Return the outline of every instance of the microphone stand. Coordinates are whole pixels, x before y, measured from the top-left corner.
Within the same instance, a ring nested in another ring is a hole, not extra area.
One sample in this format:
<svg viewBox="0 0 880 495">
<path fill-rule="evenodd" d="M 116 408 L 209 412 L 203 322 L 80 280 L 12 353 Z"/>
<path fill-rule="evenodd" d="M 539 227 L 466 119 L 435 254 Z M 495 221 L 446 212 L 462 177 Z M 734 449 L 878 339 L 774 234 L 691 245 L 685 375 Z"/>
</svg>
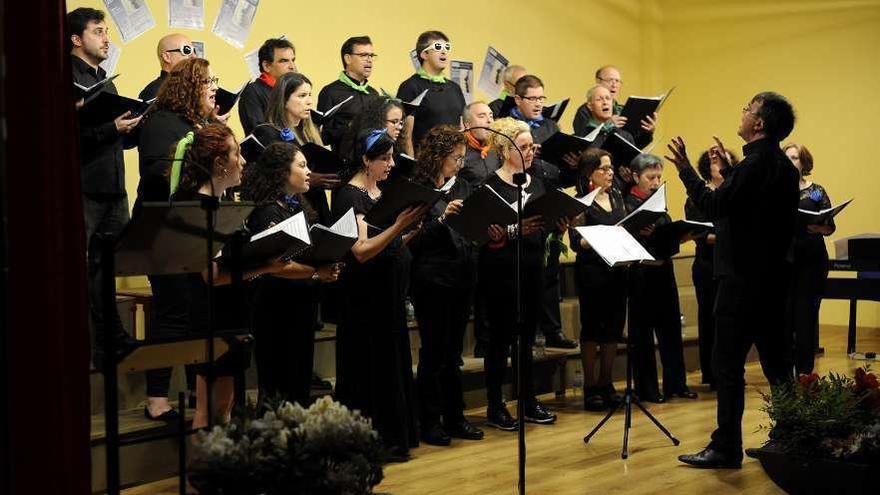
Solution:
<svg viewBox="0 0 880 495">
<path fill-rule="evenodd" d="M 529 355 L 525 352 L 532 352 L 531 348 L 525 350 L 523 344 L 522 298 L 521 275 L 521 269 L 523 253 L 522 235 L 523 229 L 523 191 L 526 180 L 526 173 L 524 157 L 522 151 L 517 146 L 513 138 L 494 129 L 484 126 L 473 126 L 464 131 L 482 129 L 506 139 L 518 153 L 521 160 L 521 172 L 513 174 L 513 181 L 517 191 L 517 234 L 514 239 L 515 247 L 515 261 L 514 268 L 515 309 L 514 309 L 516 332 L 514 340 L 518 355 L 516 366 L 514 373 L 516 379 L 518 442 L 518 494 L 524 495 L 526 484 L 526 454 L 525 431 L 523 387 L 523 375 L 522 370 L 523 360 Z"/>
</svg>

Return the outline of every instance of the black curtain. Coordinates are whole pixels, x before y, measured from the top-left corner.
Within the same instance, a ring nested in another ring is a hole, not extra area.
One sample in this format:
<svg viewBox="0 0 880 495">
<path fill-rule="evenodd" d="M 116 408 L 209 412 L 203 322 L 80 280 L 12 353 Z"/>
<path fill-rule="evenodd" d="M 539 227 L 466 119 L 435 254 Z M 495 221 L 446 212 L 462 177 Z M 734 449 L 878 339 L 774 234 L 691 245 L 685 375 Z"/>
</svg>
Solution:
<svg viewBox="0 0 880 495">
<path fill-rule="evenodd" d="M 66 6 L 62 0 L 0 2 L 3 29 L 2 52 L 5 56 L 5 71 L 0 88 L 0 110 L 5 123 L 5 133 L 0 132 L 0 177 L 4 218 L 0 259 L 4 271 L 0 287 L 3 326 L 0 344 L 4 401 L 1 463 L 4 477 L 0 492 L 15 494 L 90 494 L 89 340 L 88 335 L 84 228 L 69 55 L 64 34 Z"/>
</svg>

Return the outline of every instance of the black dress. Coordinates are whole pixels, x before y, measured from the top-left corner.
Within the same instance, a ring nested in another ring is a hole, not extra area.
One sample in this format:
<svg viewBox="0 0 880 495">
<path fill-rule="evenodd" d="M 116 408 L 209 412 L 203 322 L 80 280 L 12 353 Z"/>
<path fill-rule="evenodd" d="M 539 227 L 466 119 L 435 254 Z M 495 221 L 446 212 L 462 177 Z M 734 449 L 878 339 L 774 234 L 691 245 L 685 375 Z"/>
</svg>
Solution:
<svg viewBox="0 0 880 495">
<path fill-rule="evenodd" d="M 410 342 L 404 304 L 404 275 L 411 256 L 401 237 L 397 237 L 380 253 L 364 263 L 359 263 L 350 252 L 344 260 L 346 264 L 339 278 L 343 300 L 341 320 L 337 330 L 337 379 L 336 390 L 338 399 L 349 408 L 358 410 L 371 419 L 384 442 L 397 455 L 404 455 L 418 444 L 418 428 L 415 410 Z M 336 220 L 352 208 L 357 215 L 365 215 L 376 203 L 366 192 L 347 183 L 334 192 L 332 216 Z M 371 237 L 381 232 L 370 226 L 368 232 Z"/>
<path fill-rule="evenodd" d="M 593 249 L 583 249 L 580 244 L 581 237 L 573 227 L 569 232 L 571 244 L 576 253 L 575 270 L 575 280 L 578 292 L 581 330 L 580 335 L 580 342 L 595 342 L 601 344 L 617 343 L 621 340 L 626 319 L 627 281 L 625 267 L 609 267 Z M 611 188 L 608 192 L 612 210 L 607 211 L 594 201 L 583 215 L 575 219 L 574 223 L 580 226 L 603 225 L 615 225 L 627 215 L 624 202 L 618 189 Z"/>
<path fill-rule="evenodd" d="M 701 383 L 714 385 L 715 381 L 713 372 L 712 351 L 715 339 L 715 320 L 713 309 L 717 292 L 717 282 L 714 276 L 713 258 L 714 254 L 714 244 L 709 244 L 705 236 L 695 240 L 696 245 L 694 260 L 692 266 L 692 276 L 697 300 L 698 312 L 698 330 L 700 365 L 702 378 Z M 694 221 L 708 221 L 707 217 L 695 206 L 692 200 L 688 199 L 685 204 L 685 218 Z"/>
<path fill-rule="evenodd" d="M 489 243 L 479 250 L 478 273 L 480 290 L 486 292 L 489 335 L 484 361 L 488 404 L 490 408 L 498 408 L 503 404 L 502 386 L 507 364 L 508 350 L 514 342 L 517 332 L 515 318 L 515 306 L 516 302 L 514 269 L 516 245 L 513 240 L 505 240 L 500 244 Z M 523 347 L 530 351 L 534 343 L 543 296 L 544 247 L 548 232 L 538 231 L 522 238 L 523 254 L 521 269 L 522 323 L 520 334 Z M 532 380 L 532 352 L 523 352 L 522 374 L 524 381 L 522 385 L 522 400 L 535 401 Z M 486 183 L 509 203 L 516 201 L 517 187 L 504 182 L 496 173 L 487 178 Z M 545 193 L 546 189 L 542 181 L 535 177 L 530 177 L 530 182 L 524 191 L 534 199 Z M 513 359 L 518 360 L 518 352 L 512 352 Z"/>
<path fill-rule="evenodd" d="M 418 324 L 421 343 L 418 368 L 418 388 L 422 430 L 427 431 L 433 426 L 439 424 L 441 415 L 445 424 L 453 426 L 463 419 L 464 402 L 459 364 L 475 280 L 475 250 L 472 244 L 439 220 L 449 201 L 468 198 L 472 188 L 466 180 L 457 181 L 444 199 L 436 203 L 424 218 L 421 230 L 410 240 L 409 247 L 413 255 L 410 292 Z"/>
<path fill-rule="evenodd" d="M 251 307 L 250 318 L 251 326 L 256 342 L 255 354 L 258 376 L 260 400 L 279 398 L 292 402 L 296 402 L 305 407 L 311 403 L 310 391 L 314 357 L 314 332 L 318 321 L 319 283 L 311 280 L 292 280 L 263 274 L 250 284 Z M 247 220 L 248 231 L 252 234 L 258 233 L 293 216 L 302 211 L 302 207 L 283 205 L 277 201 L 257 206 Z"/>
<path fill-rule="evenodd" d="M 822 296 L 828 273 L 828 254 L 822 234 L 810 233 L 806 231 L 806 225 L 798 224 L 795 234 L 793 257 L 792 276 L 787 307 L 786 328 L 795 369 L 798 374 L 809 374 L 813 372 L 815 351 L 818 346 L 819 314 Z M 830 199 L 822 186 L 813 183 L 800 191 L 798 208 L 813 211 L 818 211 L 832 207 Z M 834 227 L 833 219 L 830 225 Z"/>
<path fill-rule="evenodd" d="M 630 269 L 629 292 L 629 311 L 628 338 L 632 340 L 634 351 L 632 358 L 636 393 L 646 400 L 656 397 L 659 393 L 655 345 L 655 335 L 663 370 L 663 394 L 678 394 L 688 391 L 681 333 L 681 313 L 678 293 L 671 256 L 679 252 L 679 240 L 675 238 L 661 239 L 654 235 L 648 237 L 636 236 L 656 260 L 657 264 L 635 266 Z M 625 199 L 628 212 L 632 212 L 642 204 L 645 199 L 635 195 L 633 187 Z M 658 226 L 671 222 L 669 215 L 665 214 L 653 225 Z"/>
</svg>

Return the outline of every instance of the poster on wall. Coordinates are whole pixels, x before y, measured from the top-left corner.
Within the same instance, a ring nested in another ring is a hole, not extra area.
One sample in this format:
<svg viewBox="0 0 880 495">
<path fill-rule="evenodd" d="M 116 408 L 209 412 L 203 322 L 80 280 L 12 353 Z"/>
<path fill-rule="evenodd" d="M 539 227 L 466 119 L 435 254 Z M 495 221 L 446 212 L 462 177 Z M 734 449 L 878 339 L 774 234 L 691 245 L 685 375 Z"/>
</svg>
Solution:
<svg viewBox="0 0 880 495">
<path fill-rule="evenodd" d="M 450 66 L 450 79 L 459 85 L 461 89 L 467 104 L 470 104 L 473 100 L 473 75 L 474 71 L 472 62 L 460 61 L 452 60 Z"/>
<path fill-rule="evenodd" d="M 509 65 L 509 61 L 499 52 L 491 46 L 489 46 L 486 55 L 478 84 L 479 89 L 486 93 L 487 96 L 493 99 L 498 97 L 503 89 L 503 71 Z"/>
<path fill-rule="evenodd" d="M 204 0 L 168 0 L 168 23 L 169 27 L 196 29 L 200 30 L 204 28 Z"/>
<path fill-rule="evenodd" d="M 414 68 L 414 70 L 418 71 L 421 67 L 421 62 L 418 55 L 417 51 L 414 49 L 409 52 L 409 56 L 412 64 Z"/>
<path fill-rule="evenodd" d="M 255 48 L 255 49 L 249 52 L 244 55 L 244 59 L 247 69 L 251 75 L 251 79 L 255 79 L 259 77 L 261 72 L 259 65 L 259 55 L 258 57 L 259 48 Z M 276 39 L 287 39 L 286 35 L 281 35 Z"/>
<path fill-rule="evenodd" d="M 106 9 L 110 14 L 119 31 L 122 42 L 127 43 L 133 40 L 155 26 L 155 21 L 147 5 L 145 0 L 103 0 Z"/>
<path fill-rule="evenodd" d="M 212 32 L 230 44 L 240 49 L 243 48 L 251 30 L 259 2 L 259 0 L 222 0 L 221 6 L 212 28 Z"/>
<path fill-rule="evenodd" d="M 194 50 L 195 56 L 198 58 L 205 58 L 205 46 L 203 41 L 192 41 L 192 46 Z"/>
<path fill-rule="evenodd" d="M 109 42 L 108 58 L 101 62 L 99 65 L 108 75 L 112 75 L 116 73 L 116 69 L 121 56 L 122 50 L 119 46 L 111 42 Z"/>
</svg>

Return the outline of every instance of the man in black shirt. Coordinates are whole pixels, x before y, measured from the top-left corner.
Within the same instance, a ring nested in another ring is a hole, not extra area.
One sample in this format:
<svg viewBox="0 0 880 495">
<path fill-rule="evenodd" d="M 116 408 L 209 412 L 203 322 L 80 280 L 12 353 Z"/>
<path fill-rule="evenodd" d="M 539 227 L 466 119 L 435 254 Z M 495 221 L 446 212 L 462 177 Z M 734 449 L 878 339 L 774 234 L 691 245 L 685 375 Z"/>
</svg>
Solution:
<svg viewBox="0 0 880 495">
<path fill-rule="evenodd" d="M 577 348 L 577 343 L 566 337 L 562 331 L 560 309 L 559 260 L 561 239 L 552 233 L 553 238 L 549 242 L 549 251 L 544 272 L 544 286 L 542 310 L 540 317 L 540 330 L 544 334 L 546 346 L 571 349 Z M 545 101 L 543 82 L 535 75 L 524 75 L 518 79 L 515 85 L 515 106 L 510 113 L 511 117 L 525 122 L 529 125 L 534 142 L 539 145 L 560 130 L 552 119 L 544 118 L 542 114 Z M 540 178 L 549 187 L 566 187 L 573 186 L 576 172 L 577 156 L 569 156 L 565 164 L 553 164 L 538 158 L 534 159 L 528 173 Z"/>
<path fill-rule="evenodd" d="M 94 358 L 95 366 L 100 366 L 103 356 L 103 339 L 106 334 L 120 339 L 118 346 L 124 349 L 129 339 L 117 314 L 113 321 L 104 321 L 100 288 L 101 272 L 101 245 L 98 241 L 101 235 L 118 236 L 129 219 L 128 201 L 125 186 L 125 174 L 123 154 L 124 138 L 139 124 L 140 117 L 132 118 L 126 113 L 109 122 L 95 122 L 79 120 L 81 179 L 86 232 L 90 312 L 96 352 Z M 79 8 L 68 13 L 67 18 L 73 77 L 76 83 L 89 87 L 106 78 L 107 74 L 98 64 L 108 57 L 109 44 L 108 29 L 104 21 L 104 12 L 89 8 Z M 103 91 L 117 94 L 116 87 L 111 81 Z"/>
<path fill-rule="evenodd" d="M 245 135 L 250 134 L 257 125 L 265 122 L 265 113 L 268 105 L 269 95 L 277 79 L 285 74 L 297 71 L 295 62 L 296 56 L 295 49 L 292 43 L 285 39 L 267 39 L 258 51 L 258 61 L 261 75 L 242 90 L 238 104 L 239 117 Z"/>
<path fill-rule="evenodd" d="M 435 126 L 445 124 L 459 126 L 462 111 L 466 103 L 462 92 L 458 84 L 442 76 L 449 63 L 449 54 L 452 47 L 447 36 L 440 31 L 426 31 L 417 38 L 416 48 L 421 65 L 418 71 L 400 84 L 396 97 L 404 101 L 411 101 L 427 89 L 428 91 L 415 113 L 415 120 L 412 136 L 413 145 L 418 148 L 420 138 Z"/>
<path fill-rule="evenodd" d="M 160 72 L 159 76 L 148 84 L 140 93 L 138 98 L 145 102 L 153 99 L 158 95 L 159 89 L 170 71 L 179 61 L 189 58 L 195 57 L 195 51 L 192 45 L 192 41 L 185 35 L 177 33 L 172 33 L 160 39 L 157 46 L 157 55 L 160 66 Z"/>
<path fill-rule="evenodd" d="M 785 347 L 784 324 L 785 296 L 788 283 L 798 201 L 799 175 L 778 144 L 790 134 L 794 124 L 794 112 L 789 102 L 779 94 L 765 91 L 755 96 L 744 108 L 738 134 L 746 143 L 743 148 L 744 159 L 735 166 L 717 189 L 710 190 L 692 168 L 682 138 L 677 138 L 668 146 L 672 156 L 667 158 L 675 164 L 690 199 L 716 226 L 715 263 L 718 286 L 715 305 L 716 331 L 713 357 L 718 391 L 717 427 L 708 446 L 699 453 L 678 457 L 682 462 L 704 468 L 740 468 L 742 456 L 741 420 L 744 408 L 744 363 L 753 342 L 758 350 L 763 371 L 772 387 L 792 379 L 790 357 Z M 722 158 L 728 155 L 718 141 Z"/>
<path fill-rule="evenodd" d="M 329 144 L 337 152 L 344 134 L 355 117 L 363 112 L 370 100 L 377 97 L 378 93 L 375 89 L 368 85 L 368 79 L 372 72 L 374 59 L 377 55 L 373 51 L 373 44 L 368 36 L 351 37 L 344 42 L 341 48 L 341 54 L 343 69 L 337 80 L 322 88 L 319 94 L 317 107 L 319 111 L 325 112 L 349 97 L 354 97 L 337 110 L 330 119 L 323 124 L 321 133 L 324 144 Z"/>
</svg>

